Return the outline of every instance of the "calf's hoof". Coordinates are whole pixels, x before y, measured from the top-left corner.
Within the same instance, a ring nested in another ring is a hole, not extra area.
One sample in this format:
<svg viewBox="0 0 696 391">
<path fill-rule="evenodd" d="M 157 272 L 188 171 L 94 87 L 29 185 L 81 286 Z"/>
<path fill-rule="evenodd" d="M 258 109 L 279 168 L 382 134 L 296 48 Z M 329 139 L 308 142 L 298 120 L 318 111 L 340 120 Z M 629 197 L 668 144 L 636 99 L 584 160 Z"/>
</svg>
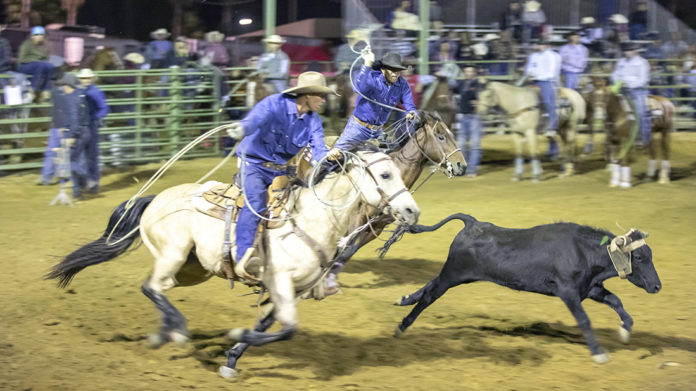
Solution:
<svg viewBox="0 0 696 391">
<path fill-rule="evenodd" d="M 399 327 L 401 326 L 397 326 L 394 332 L 394 337 L 398 338 L 402 337 L 405 332 L 405 330 L 403 330 Z"/>
<path fill-rule="evenodd" d="M 619 333 L 619 337 L 622 343 L 626 344 L 629 343 L 630 339 L 631 332 L 622 327 L 620 327 L 618 331 Z"/>
<path fill-rule="evenodd" d="M 238 342 L 241 342 L 244 334 L 245 330 L 244 328 L 236 328 L 229 331 L 228 330 L 227 336 L 230 340 Z"/>
<path fill-rule="evenodd" d="M 168 342 L 170 342 L 168 340 L 158 333 L 153 333 L 148 336 L 147 341 L 147 346 L 152 349 L 156 349 L 162 346 Z"/>
<path fill-rule="evenodd" d="M 610 359 L 610 355 L 607 353 L 602 353 L 600 354 L 592 355 L 593 360 L 597 363 L 599 364 L 603 364 L 609 361 Z"/>
<path fill-rule="evenodd" d="M 218 372 L 220 376 L 226 379 L 234 379 L 238 375 L 238 371 L 236 369 L 225 366 L 220 366 Z"/>
</svg>

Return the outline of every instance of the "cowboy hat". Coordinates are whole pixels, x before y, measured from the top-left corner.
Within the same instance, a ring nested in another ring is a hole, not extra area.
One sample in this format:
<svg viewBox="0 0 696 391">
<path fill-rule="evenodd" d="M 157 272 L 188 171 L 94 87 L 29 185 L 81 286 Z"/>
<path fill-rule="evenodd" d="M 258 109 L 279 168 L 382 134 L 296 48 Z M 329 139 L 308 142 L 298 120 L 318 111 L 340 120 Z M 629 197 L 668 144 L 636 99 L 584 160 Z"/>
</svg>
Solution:
<svg viewBox="0 0 696 391">
<path fill-rule="evenodd" d="M 400 70 L 406 70 L 407 68 L 402 63 L 402 57 L 398 54 L 389 52 L 384 55 L 380 61 L 380 66 Z"/>
<path fill-rule="evenodd" d="M 595 18 L 591 16 L 586 16 L 581 19 L 581 23 L 582 25 L 593 24 L 596 22 Z"/>
<path fill-rule="evenodd" d="M 302 94 L 309 94 L 314 93 L 325 94 L 330 93 L 339 96 L 335 91 L 327 86 L 325 76 L 319 72 L 310 71 L 299 74 L 297 86 L 281 91 L 285 94 L 293 94 L 297 95 Z"/>
<path fill-rule="evenodd" d="M 536 12 L 541 8 L 541 4 L 538 1 L 532 0 L 525 2 L 524 8 L 524 12 Z"/>
<path fill-rule="evenodd" d="M 487 45 L 483 43 L 479 43 L 475 44 L 470 46 L 475 56 L 483 56 L 487 55 L 489 50 Z"/>
<path fill-rule="evenodd" d="M 627 42 L 622 42 L 620 46 L 621 46 L 621 50 L 625 52 L 628 51 L 636 51 L 640 49 L 639 45 L 637 43 L 630 41 L 625 41 Z"/>
<path fill-rule="evenodd" d="M 123 59 L 127 61 L 131 62 L 135 64 L 143 64 L 145 61 L 144 56 L 139 53 L 133 52 L 126 54 Z"/>
<path fill-rule="evenodd" d="M 284 39 L 280 36 L 276 34 L 273 34 L 263 39 L 262 41 L 266 43 L 277 44 L 281 44 L 285 43 L 285 39 Z"/>
<path fill-rule="evenodd" d="M 77 77 L 81 79 L 88 78 L 92 78 L 96 76 L 90 68 L 83 68 L 82 70 L 81 68 L 77 74 Z"/>
<path fill-rule="evenodd" d="M 60 86 L 66 85 L 75 88 L 81 88 L 82 86 L 80 82 L 76 76 L 72 73 L 65 73 L 57 80 L 56 80 L 54 84 Z"/>
<path fill-rule="evenodd" d="M 483 40 L 487 42 L 490 41 L 491 41 L 502 38 L 497 34 L 495 33 L 487 33 L 483 38 Z"/>
<path fill-rule="evenodd" d="M 208 42 L 214 43 L 216 42 L 220 42 L 225 38 L 224 34 L 220 32 L 215 30 L 216 31 L 211 31 L 205 34 L 205 40 Z"/>
<path fill-rule="evenodd" d="M 628 23 L 628 19 L 623 15 L 621 14 L 614 14 L 610 17 L 610 21 L 616 24 L 624 24 Z"/>
<path fill-rule="evenodd" d="M 164 36 L 169 37 L 170 35 L 170 33 L 164 28 L 160 28 L 156 30 L 152 32 L 151 32 L 150 36 L 153 38 L 164 35 Z"/>
</svg>

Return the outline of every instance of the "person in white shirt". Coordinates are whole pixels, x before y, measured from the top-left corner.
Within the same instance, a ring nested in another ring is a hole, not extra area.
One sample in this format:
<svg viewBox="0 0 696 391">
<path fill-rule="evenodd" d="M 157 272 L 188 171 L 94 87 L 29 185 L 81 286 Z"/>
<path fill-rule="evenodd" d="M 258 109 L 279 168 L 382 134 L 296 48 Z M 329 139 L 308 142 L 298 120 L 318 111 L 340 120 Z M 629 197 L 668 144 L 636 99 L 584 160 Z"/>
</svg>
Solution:
<svg viewBox="0 0 696 391">
<path fill-rule="evenodd" d="M 636 117 L 639 118 L 641 141 L 637 144 L 646 145 L 651 141 L 651 123 L 650 114 L 647 108 L 648 86 L 650 78 L 650 66 L 648 62 L 638 54 L 639 46 L 632 42 L 625 42 L 622 46 L 624 57 L 618 61 L 614 70 L 611 75 L 611 79 L 614 84 L 613 88 L 616 93 L 620 87 L 624 91 L 629 98 L 633 101 L 636 112 Z"/>
<path fill-rule="evenodd" d="M 260 57 L 257 66 L 257 71 L 265 75 L 265 82 L 274 86 L 276 90 L 275 93 L 285 90 L 288 82 L 290 61 L 287 55 L 280 49 L 285 40 L 281 37 L 274 34 L 262 40 L 266 43 L 267 52 Z"/>
<path fill-rule="evenodd" d="M 536 46 L 537 51 L 530 54 L 528 58 L 525 70 L 525 77 L 529 80 L 533 80 L 536 85 L 539 86 L 543 103 L 549 118 L 546 136 L 551 137 L 555 137 L 558 126 L 558 121 L 555 104 L 556 95 L 555 90 L 560 76 L 561 58 L 559 54 L 552 50 L 547 40 L 540 40 Z"/>
</svg>

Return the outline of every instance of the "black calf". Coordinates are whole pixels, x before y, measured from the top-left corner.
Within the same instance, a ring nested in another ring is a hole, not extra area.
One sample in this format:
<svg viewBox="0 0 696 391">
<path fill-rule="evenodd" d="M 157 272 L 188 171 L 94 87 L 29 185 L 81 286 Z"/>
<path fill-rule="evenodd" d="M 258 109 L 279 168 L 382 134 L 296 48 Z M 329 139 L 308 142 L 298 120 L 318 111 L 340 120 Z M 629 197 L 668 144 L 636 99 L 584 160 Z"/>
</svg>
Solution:
<svg viewBox="0 0 696 391">
<path fill-rule="evenodd" d="M 615 236 L 608 232 L 571 223 L 556 223 L 525 229 L 509 229 L 478 221 L 472 216 L 461 214 L 453 214 L 434 226 L 415 225 L 407 228 L 408 232 L 415 233 L 434 231 L 449 221 L 455 219 L 463 220 L 465 227 L 456 236 L 450 247 L 448 258 L 439 275 L 415 293 L 403 297 L 397 305 L 416 305 L 408 316 L 403 319 L 396 331 L 397 335 L 405 331 L 422 311 L 440 297 L 450 288 L 461 284 L 479 281 L 490 281 L 513 289 L 538 293 L 561 298 L 575 317 L 594 359 L 598 362 L 608 361 L 608 356 L 596 340 L 592 331 L 589 319 L 580 302 L 587 298 L 606 304 L 616 311 L 622 320 L 620 334 L 623 341 L 627 343 L 633 323 L 618 297 L 604 288 L 603 281 L 618 274 L 605 247 Z M 646 244 L 634 249 L 630 247 L 625 251 L 632 255 L 632 273 L 627 276 L 628 281 L 652 294 L 661 290 L 660 281 L 653 265 L 651 250 Z M 644 239 L 647 235 L 639 231 L 632 231 L 626 236 L 629 243 Z"/>
</svg>

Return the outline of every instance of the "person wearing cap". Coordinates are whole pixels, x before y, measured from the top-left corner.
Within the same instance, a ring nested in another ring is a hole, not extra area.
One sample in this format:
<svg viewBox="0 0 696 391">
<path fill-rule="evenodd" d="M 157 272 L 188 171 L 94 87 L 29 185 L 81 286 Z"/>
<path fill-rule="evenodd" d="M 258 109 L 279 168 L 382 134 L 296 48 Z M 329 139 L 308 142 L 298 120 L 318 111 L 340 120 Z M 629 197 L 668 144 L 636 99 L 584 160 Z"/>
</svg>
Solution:
<svg viewBox="0 0 696 391">
<path fill-rule="evenodd" d="M 622 89 L 633 103 L 636 111 L 636 116 L 639 120 L 640 138 L 637 142 L 638 145 L 647 145 L 651 139 L 651 120 L 647 108 L 648 86 L 650 78 L 650 66 L 647 60 L 646 60 L 639 55 L 639 48 L 637 44 L 633 42 L 625 42 L 620 46 L 625 56 L 618 60 L 614 69 L 611 75 L 612 87 L 612 92 L 617 93 Z"/>
<path fill-rule="evenodd" d="M 51 77 L 54 71 L 54 65 L 49 62 L 49 49 L 45 40 L 45 29 L 40 26 L 36 26 L 31 29 L 30 37 L 20 45 L 18 56 L 18 71 L 31 76 L 31 82 L 34 93 L 41 101 L 46 100 L 50 97 L 51 81 Z"/>
<path fill-rule="evenodd" d="M 88 104 L 79 80 L 73 73 L 66 73 L 56 81 L 53 89 L 51 114 L 52 120 L 42 171 L 42 180 L 39 184 L 45 185 L 51 184 L 56 170 L 55 162 L 56 150 L 62 146 L 61 140 L 65 139 L 70 149 L 70 160 L 71 180 L 73 184 L 73 198 L 81 199 L 83 190 L 87 184 L 85 159 L 86 155 L 86 147 L 90 138 Z"/>
<path fill-rule="evenodd" d="M 289 69 L 290 61 L 288 56 L 280 49 L 285 40 L 279 35 L 273 34 L 264 39 L 266 46 L 266 52 L 259 59 L 257 66 L 257 71 L 265 76 L 265 81 L 275 87 L 277 93 L 286 89 L 289 75 Z"/>
<path fill-rule="evenodd" d="M 588 58 L 588 49 L 580 43 L 579 31 L 574 31 L 569 34 L 569 39 L 568 43 L 561 47 L 559 51 L 562 62 L 561 68 L 565 78 L 565 87 L 575 90 L 577 89 L 580 78 L 586 67 Z"/>
<path fill-rule="evenodd" d="M 171 35 L 165 28 L 161 28 L 151 32 L 151 36 L 153 39 L 146 48 L 145 55 L 146 61 L 152 69 L 163 68 L 167 66 L 166 62 L 173 50 L 173 44 L 167 38 Z"/>
<path fill-rule="evenodd" d="M 356 145 L 371 139 L 377 139 L 381 134 L 381 128 L 387 121 L 394 108 L 399 103 L 403 104 L 407 113 L 406 119 L 410 120 L 415 118 L 417 109 L 413 102 L 412 92 L 407 82 L 400 74 L 406 68 L 402 63 L 401 57 L 394 53 L 386 53 L 380 61 L 375 63 L 373 54 L 367 47 L 362 54 L 365 63 L 361 68 L 354 83 L 354 88 L 358 93 L 355 109 L 344 130 L 331 153 L 336 157 L 340 154 L 340 150 L 349 150 Z M 378 102 L 389 107 L 383 106 L 374 102 Z"/>
<path fill-rule="evenodd" d="M 88 108 L 89 118 L 89 140 L 86 147 L 87 190 L 93 193 L 98 193 L 99 189 L 100 174 L 99 157 L 99 127 L 101 126 L 103 118 L 109 113 L 109 107 L 106 102 L 105 93 L 94 84 L 94 74 L 92 70 L 88 68 L 84 68 L 79 71 L 77 76 L 80 80 L 85 95 Z"/>
<path fill-rule="evenodd" d="M 596 25 L 596 19 L 591 16 L 586 16 L 581 18 L 580 37 L 580 43 L 586 46 L 591 52 L 596 53 L 601 53 L 601 41 L 603 38 L 603 32 L 602 28 Z"/>
<path fill-rule="evenodd" d="M 247 280 L 258 280 L 257 270 L 263 263 L 255 254 L 254 241 L 260 218 L 249 208 L 250 204 L 256 213 L 263 214 L 266 209 L 267 197 L 266 190 L 274 178 L 288 172 L 287 162 L 306 146 L 310 145 L 313 160 L 317 161 L 326 156 L 328 151 L 324 139 L 324 132 L 321 119 L 317 113 L 326 101 L 326 94 L 337 94 L 327 86 L 325 76 L 317 72 L 303 72 L 298 78 L 297 86 L 269 96 L 257 103 L 242 121 L 228 126 L 227 132 L 230 137 L 241 141 L 235 152 L 240 159 L 240 179 L 246 202 L 239 215 L 236 227 L 236 257 L 235 274 Z"/>
<path fill-rule="evenodd" d="M 529 55 L 525 69 L 525 76 L 528 80 L 532 80 L 540 89 L 543 104 L 545 108 L 549 118 L 546 136 L 554 138 L 558 127 L 558 121 L 555 104 L 556 95 L 555 90 L 560 75 L 561 61 L 560 55 L 551 49 L 547 40 L 540 40 L 537 44 L 536 48 L 537 50 Z"/>
</svg>

